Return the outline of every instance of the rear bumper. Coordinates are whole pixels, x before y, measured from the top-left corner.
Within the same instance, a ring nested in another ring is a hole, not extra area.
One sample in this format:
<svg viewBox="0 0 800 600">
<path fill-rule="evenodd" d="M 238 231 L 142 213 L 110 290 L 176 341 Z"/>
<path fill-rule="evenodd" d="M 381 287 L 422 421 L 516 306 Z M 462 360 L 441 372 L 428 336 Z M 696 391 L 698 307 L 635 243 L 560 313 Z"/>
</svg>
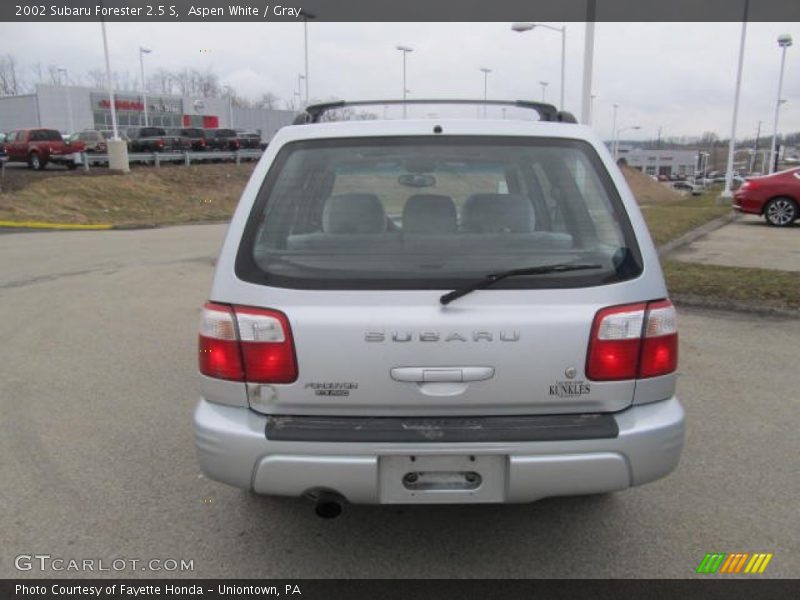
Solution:
<svg viewBox="0 0 800 600">
<path fill-rule="evenodd" d="M 736 211 L 742 213 L 761 215 L 763 210 L 763 203 L 758 199 L 750 197 L 746 193 L 736 192 L 733 197 L 732 208 Z"/>
<path fill-rule="evenodd" d="M 676 397 L 655 403 L 635 406 L 613 415 L 619 430 L 615 438 L 529 442 L 425 443 L 271 441 L 265 435 L 267 418 L 248 409 L 220 405 L 201 400 L 194 413 L 195 446 L 201 470 L 210 478 L 259 493 L 294 496 L 323 489 L 336 492 L 355 503 L 434 502 L 529 502 L 545 497 L 609 492 L 653 481 L 670 473 L 677 465 L 683 447 L 684 412 Z M 403 461 L 413 456 L 422 464 L 428 461 L 456 464 L 465 457 L 473 457 L 485 484 L 476 490 L 452 490 L 408 491 L 399 484 L 405 467 Z"/>
</svg>

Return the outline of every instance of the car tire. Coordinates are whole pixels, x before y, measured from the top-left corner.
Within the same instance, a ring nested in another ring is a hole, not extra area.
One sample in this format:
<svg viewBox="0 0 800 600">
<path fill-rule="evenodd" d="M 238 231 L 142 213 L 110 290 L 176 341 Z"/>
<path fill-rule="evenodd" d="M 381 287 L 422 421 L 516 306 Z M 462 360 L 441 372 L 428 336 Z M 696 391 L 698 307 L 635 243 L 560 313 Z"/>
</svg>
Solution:
<svg viewBox="0 0 800 600">
<path fill-rule="evenodd" d="M 41 160 L 39 156 L 38 152 L 31 152 L 29 156 L 28 163 L 31 169 L 36 170 L 43 170 L 46 163 Z"/>
<path fill-rule="evenodd" d="M 66 163 L 67 168 L 70 170 L 74 170 L 79 166 L 74 162 L 70 161 Z"/>
<path fill-rule="evenodd" d="M 777 227 L 783 227 L 790 226 L 798 217 L 798 205 L 793 199 L 786 197 L 778 197 L 770 200 L 765 206 L 763 215 L 769 225 Z"/>
</svg>

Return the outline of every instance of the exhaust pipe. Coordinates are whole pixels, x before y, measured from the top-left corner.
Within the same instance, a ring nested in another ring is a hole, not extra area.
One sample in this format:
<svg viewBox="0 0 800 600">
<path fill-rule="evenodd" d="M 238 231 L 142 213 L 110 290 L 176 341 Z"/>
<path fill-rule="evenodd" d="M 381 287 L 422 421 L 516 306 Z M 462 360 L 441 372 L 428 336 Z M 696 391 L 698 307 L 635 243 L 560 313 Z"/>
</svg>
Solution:
<svg viewBox="0 0 800 600">
<path fill-rule="evenodd" d="M 319 493 L 316 499 L 315 510 L 316 515 L 325 519 L 332 519 L 337 517 L 341 514 L 343 507 L 344 499 L 341 495 L 331 492 L 324 491 Z"/>
</svg>

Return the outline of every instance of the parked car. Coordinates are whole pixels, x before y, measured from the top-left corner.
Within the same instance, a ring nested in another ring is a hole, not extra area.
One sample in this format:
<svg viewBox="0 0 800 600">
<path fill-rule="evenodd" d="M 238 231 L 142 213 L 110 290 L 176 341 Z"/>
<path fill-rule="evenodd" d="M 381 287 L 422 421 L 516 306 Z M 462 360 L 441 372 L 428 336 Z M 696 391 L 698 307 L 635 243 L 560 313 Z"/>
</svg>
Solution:
<svg viewBox="0 0 800 600">
<path fill-rule="evenodd" d="M 537 105 L 542 121 L 440 120 L 319 122 L 326 110 L 358 103 L 312 106 L 269 141 L 273 151 L 255 168 L 228 229 L 199 331 L 200 400 L 194 415 L 194 438 L 200 467 L 207 477 L 262 494 L 315 497 L 317 514 L 332 518 L 344 503 L 448 503 L 527 502 L 550 496 L 603 493 L 639 485 L 667 475 L 677 465 L 683 444 L 684 412 L 675 394 L 678 334 L 659 260 L 634 196 L 598 136 L 552 106 Z"/>
<path fill-rule="evenodd" d="M 158 127 L 132 127 L 127 130 L 128 144 L 130 152 L 171 152 L 179 149 L 177 138 L 168 134 L 164 128 Z"/>
<path fill-rule="evenodd" d="M 261 144 L 262 142 L 260 134 L 256 132 L 238 131 L 236 133 L 240 141 L 240 148 L 245 149 L 261 149 Z"/>
<path fill-rule="evenodd" d="M 178 139 L 178 149 L 185 151 L 204 151 L 208 149 L 207 131 L 202 128 L 182 128 L 171 131 L 172 135 Z"/>
<path fill-rule="evenodd" d="M 9 162 L 25 162 L 34 170 L 43 170 L 48 163 L 62 164 L 71 169 L 77 168 L 77 163 L 75 159 L 75 154 L 84 151 L 85 147 L 81 141 L 65 141 L 59 131 L 53 129 L 33 128 L 29 129 L 20 129 L 9 132 L 3 144 L 8 155 Z"/>
<path fill-rule="evenodd" d="M 233 151 L 240 149 L 241 143 L 236 132 L 232 129 L 207 129 L 207 141 L 209 148 L 214 150 Z"/>
<path fill-rule="evenodd" d="M 112 140 L 114 135 L 113 130 L 101 130 L 101 134 L 102 134 L 106 141 Z M 129 144 L 130 140 L 124 131 L 118 130 L 118 135 L 121 140 Z"/>
<path fill-rule="evenodd" d="M 737 212 L 760 215 L 764 217 L 768 224 L 779 227 L 785 227 L 790 225 L 800 217 L 800 168 L 793 168 L 769 175 L 748 178 L 734 194 L 733 207 Z"/>
<path fill-rule="evenodd" d="M 86 153 L 106 153 L 108 149 L 105 136 L 100 131 L 94 130 L 86 130 L 74 133 L 68 138 L 71 143 L 79 141 L 84 143 Z"/>
<path fill-rule="evenodd" d="M 685 181 L 676 181 L 671 184 L 674 189 L 688 192 L 692 195 L 700 195 L 704 192 L 702 186 Z"/>
</svg>

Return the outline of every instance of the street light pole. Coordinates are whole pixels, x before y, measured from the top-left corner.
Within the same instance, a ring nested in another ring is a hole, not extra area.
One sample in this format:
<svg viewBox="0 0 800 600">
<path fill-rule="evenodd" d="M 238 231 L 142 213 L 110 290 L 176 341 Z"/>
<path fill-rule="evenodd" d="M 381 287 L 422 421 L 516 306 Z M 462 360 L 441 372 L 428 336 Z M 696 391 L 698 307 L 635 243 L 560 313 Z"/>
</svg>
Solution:
<svg viewBox="0 0 800 600">
<path fill-rule="evenodd" d="M 733 168 L 735 148 L 735 142 L 741 82 L 746 37 L 747 19 L 747 11 L 749 0 L 745 0 L 745 16 L 742 24 L 735 91 L 734 106 L 732 121 L 731 134 L 729 142 L 727 164 L 724 189 L 719 198 L 719 202 L 723 203 L 732 197 Z"/>
<path fill-rule="evenodd" d="M 152 52 L 150 49 L 140 46 L 139 49 L 140 66 L 141 82 L 141 86 L 144 110 L 144 125 L 147 126 L 149 125 L 148 116 L 148 108 L 146 94 L 146 88 L 144 71 L 143 58 L 143 54 L 148 54 Z"/>
<path fill-rule="evenodd" d="M 309 69 L 308 46 L 308 20 L 316 18 L 314 14 L 301 10 L 304 20 L 304 70 L 306 106 L 310 103 L 309 88 Z"/>
<path fill-rule="evenodd" d="M 299 101 L 302 105 L 303 100 L 302 93 L 302 81 L 306 79 L 305 75 L 299 74 L 298 75 L 298 93 Z M 308 103 L 308 98 L 306 98 L 306 106 Z"/>
<path fill-rule="evenodd" d="M 108 89 L 112 122 L 113 140 L 117 141 L 120 140 L 117 122 L 114 91 L 113 86 L 108 49 L 105 21 L 101 18 L 101 24 L 106 70 L 107 87 Z"/>
<path fill-rule="evenodd" d="M 542 102 L 544 103 L 546 99 L 546 87 L 548 86 L 548 82 L 544 81 L 539 82 L 542 88 Z"/>
<path fill-rule="evenodd" d="M 492 72 L 492 70 L 483 66 L 480 70 L 484 75 L 484 102 L 488 100 L 488 74 Z M 487 118 L 487 105 L 484 103 L 483 110 L 483 115 L 484 119 Z"/>
<path fill-rule="evenodd" d="M 512 25 L 512 30 L 520 33 L 533 30 L 535 27 L 539 27 L 555 31 L 561 33 L 561 64 L 560 87 L 560 98 L 559 109 L 563 111 L 564 109 L 565 81 L 565 61 L 566 39 L 566 26 L 556 27 L 538 23 L 533 23 L 517 22 Z"/>
<path fill-rule="evenodd" d="M 759 144 L 760 132 L 762 121 L 758 120 L 757 130 L 752 156 L 751 154 L 751 159 L 749 167 L 749 173 L 752 174 L 754 170 L 755 166 L 755 162 Z"/>
<path fill-rule="evenodd" d="M 625 131 L 632 130 L 637 130 L 641 129 L 641 126 L 636 125 L 634 126 L 629 126 L 618 129 L 615 133 L 615 144 L 614 159 L 616 163 L 618 159 L 618 148 L 619 134 Z"/>
<path fill-rule="evenodd" d="M 406 119 L 407 115 L 407 106 L 405 102 L 407 97 L 406 74 L 406 57 L 408 53 L 413 51 L 412 47 L 403 45 L 399 45 L 395 48 L 402 52 L 403 58 L 403 82 L 402 80 L 403 88 L 403 119 Z"/>
<path fill-rule="evenodd" d="M 777 98 L 776 103 L 774 121 L 773 134 L 771 144 L 769 169 L 768 173 L 774 173 L 776 164 L 776 139 L 777 135 L 780 106 L 782 103 L 781 97 L 786 53 L 787 48 L 792 45 L 792 37 L 787 34 L 783 34 L 778 37 L 778 43 L 782 50 Z"/>
<path fill-rule="evenodd" d="M 616 163 L 617 157 L 617 127 L 616 129 L 617 118 L 618 104 L 613 104 L 613 110 L 612 133 L 612 154 Z"/>
<path fill-rule="evenodd" d="M 233 88 L 227 84 L 223 89 L 227 91 L 228 97 L 229 103 L 228 101 L 229 107 L 229 128 L 232 129 L 234 128 L 232 99 L 233 97 Z"/>
<path fill-rule="evenodd" d="M 69 134 L 74 132 L 74 124 L 71 104 L 71 100 L 69 91 L 68 87 L 69 83 L 67 69 L 64 67 L 59 67 L 57 72 L 63 72 L 64 76 L 64 80 L 62 84 L 64 87 L 66 99 L 66 106 L 68 113 Z"/>
</svg>

